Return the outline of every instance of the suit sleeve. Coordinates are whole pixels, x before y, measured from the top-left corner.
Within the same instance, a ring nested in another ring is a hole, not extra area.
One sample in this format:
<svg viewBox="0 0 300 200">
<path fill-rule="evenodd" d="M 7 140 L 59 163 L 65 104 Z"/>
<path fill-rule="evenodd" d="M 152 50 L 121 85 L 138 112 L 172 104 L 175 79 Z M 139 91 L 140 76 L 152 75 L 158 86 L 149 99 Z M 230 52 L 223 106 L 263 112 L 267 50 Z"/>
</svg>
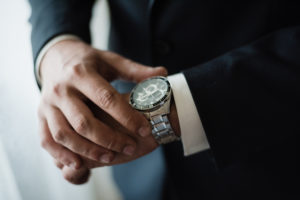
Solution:
<svg viewBox="0 0 300 200">
<path fill-rule="evenodd" d="M 193 96 L 207 136 L 212 151 L 219 166 L 223 166 L 244 159 L 250 159 L 263 152 L 267 152 L 271 149 L 283 149 L 296 142 L 296 135 L 300 133 L 299 122 L 300 106 L 300 27 L 289 27 L 272 33 L 248 45 L 234 50 L 204 64 L 183 71 Z"/>
<path fill-rule="evenodd" d="M 90 35 L 89 24 L 91 16 L 92 8 L 94 0 L 88 0 L 84 1 L 78 0 L 29 0 L 30 5 L 32 10 L 30 20 L 31 25 L 32 23 L 32 29 L 31 38 L 34 61 L 35 62 L 40 51 L 45 44 L 50 40 L 56 36 L 62 34 L 70 34 L 75 35 L 87 42 L 90 43 Z"/>
</svg>

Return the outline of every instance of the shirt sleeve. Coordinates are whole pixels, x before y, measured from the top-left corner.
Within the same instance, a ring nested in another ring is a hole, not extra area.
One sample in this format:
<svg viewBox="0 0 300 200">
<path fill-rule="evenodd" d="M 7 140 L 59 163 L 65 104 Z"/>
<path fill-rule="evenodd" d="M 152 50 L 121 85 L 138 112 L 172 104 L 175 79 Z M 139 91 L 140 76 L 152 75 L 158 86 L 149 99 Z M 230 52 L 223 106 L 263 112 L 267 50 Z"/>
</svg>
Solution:
<svg viewBox="0 0 300 200">
<path fill-rule="evenodd" d="M 173 75 L 167 77 L 171 85 L 174 99 L 176 105 L 181 133 L 182 142 L 184 151 L 184 155 L 187 156 L 206 150 L 210 148 L 202 123 L 195 104 L 188 85 L 184 75 L 185 74 L 180 73 Z"/>
<path fill-rule="evenodd" d="M 42 60 L 45 55 L 50 48 L 57 43 L 61 41 L 66 40 L 75 39 L 80 40 L 80 38 L 74 35 L 68 34 L 63 34 L 55 37 L 47 43 L 46 44 L 41 50 L 38 55 L 36 61 L 35 66 L 35 73 L 38 84 L 41 85 L 41 81 L 40 66 Z"/>
</svg>

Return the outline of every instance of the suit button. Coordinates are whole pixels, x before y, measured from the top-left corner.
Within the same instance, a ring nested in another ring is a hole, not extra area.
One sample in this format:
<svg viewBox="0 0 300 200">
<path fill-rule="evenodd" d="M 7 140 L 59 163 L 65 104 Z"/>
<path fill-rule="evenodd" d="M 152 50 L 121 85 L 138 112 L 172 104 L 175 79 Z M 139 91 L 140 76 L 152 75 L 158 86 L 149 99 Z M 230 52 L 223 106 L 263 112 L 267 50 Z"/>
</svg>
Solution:
<svg viewBox="0 0 300 200">
<path fill-rule="evenodd" d="M 158 41 L 155 41 L 154 46 L 155 53 L 157 53 L 159 55 L 166 55 L 170 53 L 171 49 L 170 44 L 165 41 L 160 40 L 156 40 Z"/>
</svg>

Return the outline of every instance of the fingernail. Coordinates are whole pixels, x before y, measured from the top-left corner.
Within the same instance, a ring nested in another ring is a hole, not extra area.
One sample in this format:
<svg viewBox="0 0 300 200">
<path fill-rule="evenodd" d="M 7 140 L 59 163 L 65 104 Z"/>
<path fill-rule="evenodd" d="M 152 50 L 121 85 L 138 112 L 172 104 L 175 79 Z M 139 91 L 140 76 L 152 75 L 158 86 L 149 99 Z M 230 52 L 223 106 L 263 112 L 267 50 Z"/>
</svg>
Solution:
<svg viewBox="0 0 300 200">
<path fill-rule="evenodd" d="M 141 127 L 138 132 L 140 136 L 145 137 L 149 135 L 150 133 L 150 132 L 149 128 L 144 126 L 145 127 Z"/>
<path fill-rule="evenodd" d="M 128 145 L 123 149 L 123 153 L 130 156 L 133 155 L 135 148 L 133 146 L 129 145 Z"/>
<path fill-rule="evenodd" d="M 100 157 L 100 161 L 103 163 L 110 163 L 111 160 L 111 156 L 109 154 L 105 154 Z"/>
</svg>

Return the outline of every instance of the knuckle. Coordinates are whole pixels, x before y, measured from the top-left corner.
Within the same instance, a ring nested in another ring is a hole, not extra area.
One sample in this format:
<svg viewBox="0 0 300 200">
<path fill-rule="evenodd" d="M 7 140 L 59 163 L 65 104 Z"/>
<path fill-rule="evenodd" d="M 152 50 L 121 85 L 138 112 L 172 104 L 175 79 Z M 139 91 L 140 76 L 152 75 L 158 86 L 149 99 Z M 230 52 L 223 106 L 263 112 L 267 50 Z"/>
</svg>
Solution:
<svg viewBox="0 0 300 200">
<path fill-rule="evenodd" d="M 108 89 L 98 89 L 96 92 L 96 98 L 98 103 L 100 104 L 101 108 L 107 109 L 113 106 L 115 98 L 115 92 Z"/>
<path fill-rule="evenodd" d="M 91 150 L 90 148 L 86 154 L 86 156 L 90 158 L 95 160 L 99 160 L 99 159 L 102 154 L 102 152 L 96 149 Z"/>
<path fill-rule="evenodd" d="M 65 85 L 66 84 L 64 84 L 60 82 L 53 84 L 50 88 L 48 95 L 46 95 L 45 99 L 50 99 L 54 96 L 59 97 L 64 96 L 62 95 L 66 94 L 67 89 Z"/>
<path fill-rule="evenodd" d="M 92 150 L 89 148 L 83 148 L 80 150 L 80 154 L 84 156 L 89 157 L 90 153 L 91 155 Z"/>
<path fill-rule="evenodd" d="M 51 89 L 53 95 L 54 94 L 58 96 L 60 96 L 62 88 L 61 84 L 60 83 L 56 83 L 56 85 L 55 83 Z"/>
<path fill-rule="evenodd" d="M 55 142 L 60 143 L 64 143 L 66 139 L 64 132 L 62 129 L 60 129 L 56 130 L 53 134 L 53 138 Z"/>
<path fill-rule="evenodd" d="M 123 140 L 120 140 L 119 137 L 113 136 L 115 137 L 111 137 L 108 142 L 106 146 L 106 149 L 112 150 L 118 152 L 122 152 L 122 151 L 124 144 Z"/>
<path fill-rule="evenodd" d="M 94 64 L 92 63 L 96 62 L 92 59 L 89 59 L 87 58 L 76 64 L 63 66 L 66 73 L 66 78 L 71 81 L 79 79 L 84 78 L 86 74 L 87 74 L 91 71 L 92 71 Z M 88 60 L 90 61 L 87 61 Z"/>
<path fill-rule="evenodd" d="M 77 133 L 84 134 L 87 132 L 90 122 L 90 121 L 87 117 L 83 116 L 78 116 L 80 117 L 77 117 L 76 121 L 75 119 L 74 129 Z"/>
<path fill-rule="evenodd" d="M 68 75 L 69 75 L 68 77 L 72 79 L 75 78 L 82 77 L 85 71 L 85 68 L 83 64 L 79 63 L 80 64 L 76 64 L 70 67 L 68 67 L 68 73 L 69 71 Z"/>
<path fill-rule="evenodd" d="M 55 156 L 55 160 L 56 159 L 65 165 L 69 165 L 71 162 L 67 157 L 64 152 L 59 151 L 55 154 L 54 158 Z"/>
<path fill-rule="evenodd" d="M 117 139 L 115 137 L 111 137 L 108 142 L 106 146 L 107 149 L 114 150 L 118 152 L 120 152 L 120 149 L 117 144 L 118 144 Z"/>
<path fill-rule="evenodd" d="M 130 66 L 134 64 L 134 62 L 129 59 L 122 59 L 121 61 L 124 66 Z"/>
<path fill-rule="evenodd" d="M 49 141 L 45 138 L 42 138 L 40 142 L 41 147 L 45 149 L 48 149 L 49 145 Z"/>
<path fill-rule="evenodd" d="M 79 145 L 75 142 L 74 141 L 70 141 L 69 143 L 64 146 L 67 146 L 68 149 L 75 153 L 80 153 L 81 151 L 80 145 Z"/>
<path fill-rule="evenodd" d="M 124 124 L 123 124 L 128 130 L 136 132 L 138 128 L 139 121 L 137 121 L 135 116 L 132 112 L 132 114 L 127 114 L 129 115 L 125 117 L 124 120 Z"/>
<path fill-rule="evenodd" d="M 54 159 L 54 163 L 60 170 L 63 166 L 63 164 L 58 161 Z"/>
<path fill-rule="evenodd" d="M 70 166 L 72 162 L 73 163 L 76 163 L 74 158 L 72 154 L 69 154 L 69 155 L 64 151 L 57 151 L 54 155 L 53 157 L 57 160 L 63 164 L 67 166 Z"/>
</svg>

